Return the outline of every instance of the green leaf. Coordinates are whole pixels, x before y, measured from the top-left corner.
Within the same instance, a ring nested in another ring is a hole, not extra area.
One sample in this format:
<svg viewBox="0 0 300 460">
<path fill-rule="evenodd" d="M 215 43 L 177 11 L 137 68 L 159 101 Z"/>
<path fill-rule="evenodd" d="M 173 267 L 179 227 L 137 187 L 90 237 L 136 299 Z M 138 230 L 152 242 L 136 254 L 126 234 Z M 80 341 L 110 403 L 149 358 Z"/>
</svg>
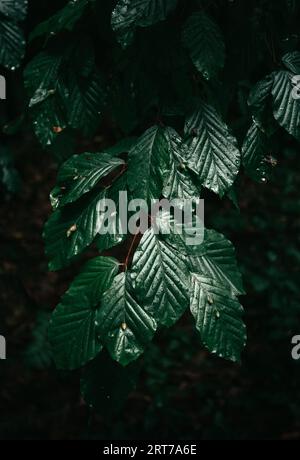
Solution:
<svg viewBox="0 0 300 460">
<path fill-rule="evenodd" d="M 82 196 L 92 190 L 97 183 L 103 178 L 108 175 L 116 169 L 124 164 L 123 160 L 111 157 L 109 154 L 103 153 L 84 153 L 82 154 L 73 156 L 63 164 L 59 171 L 57 181 L 58 185 L 64 189 L 64 192 L 61 192 L 61 196 L 57 203 L 56 207 L 62 207 L 77 200 Z"/>
<path fill-rule="evenodd" d="M 224 67 L 225 59 L 225 47 L 222 34 L 216 23 L 206 14 L 202 12 L 199 12 L 192 15 L 187 21 L 184 27 L 183 34 L 183 41 L 190 53 L 191 58 L 198 71 L 207 79 L 215 77 L 219 70 Z"/>
<path fill-rule="evenodd" d="M 154 316 L 158 323 L 167 326 L 173 325 L 182 315 L 188 306 L 189 275 L 185 261 L 181 254 L 164 242 L 155 233 L 152 227 L 144 235 L 134 256 L 132 267 L 132 271 L 135 288 L 139 299 L 147 305 L 146 309 Z"/>
<path fill-rule="evenodd" d="M 84 268 L 79 276 L 75 279 L 67 293 L 64 296 L 61 303 L 56 309 L 52 316 L 50 323 L 49 336 L 53 349 L 56 363 L 58 368 L 71 370 L 81 367 L 94 358 L 101 351 L 102 347 L 96 336 L 96 326 L 95 322 L 97 311 L 96 307 L 100 305 L 102 293 L 109 288 L 114 277 L 118 270 L 118 263 L 115 259 L 98 257 L 90 261 Z"/>
<path fill-rule="evenodd" d="M 246 343 L 246 335 L 245 326 L 242 320 L 243 309 L 236 298 L 228 288 L 218 281 L 206 276 L 194 273 L 193 272 L 192 277 L 191 302 L 191 310 L 196 322 L 196 327 L 200 334 L 203 344 L 207 347 L 209 351 L 223 358 L 231 360 L 235 362 L 239 362 L 241 353 Z"/>
<path fill-rule="evenodd" d="M 120 201 L 120 192 L 127 192 L 127 178 L 126 174 L 124 174 L 118 178 L 106 192 L 107 198 L 111 200 L 115 203 L 116 207 L 116 214 L 115 219 L 111 219 L 105 223 L 108 227 L 108 231 L 104 234 L 97 236 L 96 243 L 97 247 L 101 252 L 112 248 L 122 243 L 127 237 L 126 232 L 121 228 L 120 221 L 119 209 Z"/>
<path fill-rule="evenodd" d="M 157 328 L 156 320 L 136 301 L 130 273 L 126 272 L 120 274 L 115 278 L 111 287 L 103 296 L 101 306 L 98 312 L 97 318 L 98 332 L 100 341 L 105 344 L 113 359 L 114 359 L 124 366 L 137 359 L 143 352 L 146 345 L 152 338 Z"/>
<path fill-rule="evenodd" d="M 240 153 L 237 147 L 237 141 L 231 134 L 228 128 L 214 108 L 209 105 L 203 103 L 186 121 L 185 134 L 192 137 L 188 141 L 190 152 L 189 166 L 195 173 L 199 175 L 199 180 L 205 187 L 222 196 L 229 190 L 234 182 L 239 171 L 240 163 Z"/>
<path fill-rule="evenodd" d="M 67 97 L 65 100 L 68 120 L 71 127 L 75 129 L 79 129 L 87 136 L 93 134 L 98 126 L 101 114 L 105 103 L 106 95 L 106 90 L 103 78 L 96 69 L 88 78 L 79 78 L 74 75 L 70 76 L 69 81 Z"/>
<path fill-rule="evenodd" d="M 88 40 L 82 40 L 81 42 L 64 48 L 61 52 L 41 53 L 29 63 L 25 70 L 24 76 L 26 89 L 30 98 L 29 107 L 36 135 L 44 147 L 52 145 L 63 130 L 67 127 L 78 129 L 85 135 L 93 134 L 98 125 L 105 100 L 106 92 L 104 81 L 95 65 L 95 58 L 92 46 Z M 83 56 L 80 67 L 77 62 L 79 54 Z"/>
<path fill-rule="evenodd" d="M 100 209 L 101 200 L 106 198 L 106 190 L 92 192 L 84 197 L 79 203 L 75 203 L 64 208 L 59 209 L 52 214 L 45 226 L 44 232 L 44 236 L 46 243 L 46 253 L 49 259 L 49 269 L 54 271 L 60 269 L 69 264 L 74 257 L 77 256 L 92 243 L 99 232 L 103 223 Z"/>
<path fill-rule="evenodd" d="M 200 190 L 194 183 L 191 176 L 191 173 L 188 169 L 187 164 L 189 153 L 187 146 L 184 144 L 182 139 L 176 131 L 172 128 L 165 128 L 164 135 L 166 138 L 170 157 L 171 167 L 165 177 L 163 193 L 164 197 L 170 200 L 178 198 L 181 199 L 197 198 L 200 194 Z"/>
<path fill-rule="evenodd" d="M 14 20 L 15 21 L 23 21 L 26 17 L 28 4 L 28 0 L 2 0 L 0 3 L 0 13 L 1 13 L 10 19 Z"/>
<path fill-rule="evenodd" d="M 79 275 L 75 278 L 66 294 L 66 295 L 75 298 L 82 296 L 85 297 L 91 307 L 95 307 L 100 305 L 101 297 L 102 295 L 110 286 L 114 277 L 119 272 L 119 264 L 117 260 L 110 257 L 103 257 L 99 256 L 87 262 Z"/>
<path fill-rule="evenodd" d="M 268 148 L 268 139 L 266 135 L 254 121 L 246 135 L 243 145 L 242 150 L 242 162 L 247 174 L 254 180 L 262 182 L 265 182 L 267 177 L 269 174 L 269 169 L 268 165 L 273 161 L 275 166 L 275 159 L 267 158 Z"/>
<path fill-rule="evenodd" d="M 252 110 L 253 116 L 255 121 L 263 131 L 266 131 L 267 125 L 266 121 L 269 116 L 270 109 L 269 111 L 268 103 L 271 97 L 271 93 L 273 84 L 273 75 L 271 74 L 261 81 L 258 82 L 251 91 L 248 100 L 248 104 Z"/>
<path fill-rule="evenodd" d="M 240 295 L 245 294 L 241 274 L 237 265 L 235 250 L 231 242 L 226 239 L 223 235 L 213 230 L 205 230 L 204 242 L 198 249 L 198 254 L 191 254 L 189 257 L 190 270 L 203 276 L 208 277 L 224 285 L 226 289 L 231 291 L 233 295 Z"/>
<path fill-rule="evenodd" d="M 300 74 L 300 53 L 299 51 L 295 51 L 286 54 L 283 56 L 282 61 L 286 68 L 290 71 L 295 74 Z"/>
<path fill-rule="evenodd" d="M 128 182 L 129 188 L 134 194 L 136 198 L 148 200 L 160 198 L 163 188 L 164 178 L 169 169 L 169 156 L 167 144 L 162 128 L 155 126 L 145 132 L 138 140 L 129 152 L 128 167 Z"/>
<path fill-rule="evenodd" d="M 116 32 L 119 43 L 125 48 L 132 42 L 134 36 L 135 28 L 138 26 L 143 27 L 147 27 L 164 20 L 170 12 L 174 10 L 178 0 L 119 0 L 112 14 L 112 29 Z"/>
<path fill-rule="evenodd" d="M 65 30 L 72 31 L 77 22 L 79 21 L 85 11 L 88 4 L 89 4 L 89 0 L 70 0 L 65 7 L 64 7 L 55 14 L 48 19 L 39 24 L 31 33 L 29 39 L 31 41 L 35 39 L 44 35 L 48 36 L 56 34 L 61 31 L 65 29 Z"/>
<path fill-rule="evenodd" d="M 130 392 L 134 390 L 139 376 L 141 366 L 137 361 L 125 367 L 110 359 L 110 356 L 103 351 L 93 362 L 89 364 L 85 370 L 81 380 L 81 393 L 87 404 L 109 418 L 120 411 L 123 407 Z"/>
<path fill-rule="evenodd" d="M 0 23 L 0 64 L 9 69 L 13 70 L 18 67 L 19 67 L 24 56 L 25 52 L 25 38 L 23 32 L 19 26 L 14 22 L 5 18 L 1 18 Z"/>
<path fill-rule="evenodd" d="M 294 75 L 287 71 L 280 71 L 273 74 L 273 85 L 272 89 L 273 105 L 273 113 L 275 118 L 281 127 L 283 127 L 287 132 L 298 140 L 300 140 L 300 102 L 299 98 L 296 98 L 294 94 L 294 87 L 292 81 Z"/>
<path fill-rule="evenodd" d="M 24 355 L 24 359 L 26 366 L 33 369 L 42 370 L 48 369 L 52 366 L 53 360 L 53 355 L 51 347 L 48 338 L 48 332 L 50 316 L 49 312 L 43 311 L 39 311 L 34 328 L 32 332 L 32 339 L 29 345 L 26 349 Z"/>
</svg>

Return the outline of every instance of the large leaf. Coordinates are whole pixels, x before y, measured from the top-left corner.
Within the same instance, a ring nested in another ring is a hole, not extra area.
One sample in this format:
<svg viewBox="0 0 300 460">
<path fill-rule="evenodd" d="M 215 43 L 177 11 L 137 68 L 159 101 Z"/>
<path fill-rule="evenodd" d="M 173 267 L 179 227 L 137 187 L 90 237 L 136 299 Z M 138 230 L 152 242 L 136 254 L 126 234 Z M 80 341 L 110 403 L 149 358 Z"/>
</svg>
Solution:
<svg viewBox="0 0 300 460">
<path fill-rule="evenodd" d="M 231 290 L 232 294 L 235 295 L 244 294 L 243 284 L 241 274 L 237 265 L 236 259 L 235 250 L 231 242 L 226 239 L 223 235 L 213 230 L 206 230 L 203 244 L 198 249 L 198 254 L 192 254 L 189 256 L 190 266 L 190 270 L 199 274 L 217 281 L 225 286 L 227 290 Z"/>
<path fill-rule="evenodd" d="M 186 135 L 190 136 L 188 143 L 190 150 L 189 166 L 199 177 L 200 182 L 207 188 L 222 196 L 229 190 L 234 182 L 239 171 L 240 161 L 240 153 L 237 147 L 237 141 L 231 134 L 228 128 L 214 108 L 204 103 L 187 119 L 185 129 Z"/>
<path fill-rule="evenodd" d="M 65 29 L 69 31 L 73 30 L 74 27 L 78 20 L 80 19 L 89 3 L 89 0 L 70 0 L 65 7 L 64 7 L 55 14 L 48 19 L 41 23 L 34 29 L 30 35 L 30 40 L 34 39 L 41 36 L 46 35 L 48 36 L 53 35 Z"/>
<path fill-rule="evenodd" d="M 246 335 L 245 326 L 242 320 L 243 309 L 236 298 L 229 289 L 217 280 L 199 274 L 193 273 L 192 278 L 191 301 L 191 309 L 196 321 L 196 327 L 200 333 L 203 344 L 207 347 L 209 351 L 221 357 L 234 361 L 240 361 L 240 356 L 246 342 Z"/>
<path fill-rule="evenodd" d="M 290 134 L 298 140 L 300 140 L 300 100 L 294 96 L 294 87 L 292 81 L 294 76 L 291 72 L 285 71 L 281 71 L 273 73 L 273 85 L 272 89 L 273 105 L 273 110 L 274 116 L 278 123 Z"/>
<path fill-rule="evenodd" d="M 138 140 L 129 152 L 128 169 L 128 181 L 129 189 L 134 193 L 135 197 L 147 200 L 160 198 L 163 189 L 164 177 L 169 169 L 169 156 L 167 142 L 162 128 L 155 126 L 145 132 Z"/>
<path fill-rule="evenodd" d="M 110 287 L 113 277 L 118 271 L 118 263 L 115 259 L 99 257 L 90 261 L 84 268 L 79 276 L 75 279 L 70 288 L 63 298 L 61 303 L 56 309 L 52 316 L 50 323 L 49 336 L 53 349 L 56 363 L 59 368 L 66 369 L 75 369 L 81 367 L 96 356 L 101 351 L 102 347 L 96 336 L 96 327 L 95 323 L 96 315 L 96 307 L 100 305 L 100 300 L 103 292 Z"/>
<path fill-rule="evenodd" d="M 63 188 L 64 192 L 58 201 L 57 206 L 61 207 L 69 203 L 75 202 L 77 200 L 82 196 L 93 189 L 94 186 L 103 178 L 120 166 L 125 164 L 123 160 L 111 157 L 111 155 L 104 153 L 84 153 L 80 155 L 75 155 L 65 162 L 59 171 L 57 181 L 58 185 Z"/>
<path fill-rule="evenodd" d="M 161 21 L 165 19 L 170 12 L 176 8 L 177 0 L 119 0 L 112 14 L 112 28 L 117 34 L 118 40 L 125 49 L 132 41 L 135 29 L 137 26 L 146 27 Z"/>
<path fill-rule="evenodd" d="M 105 344 L 113 359 L 114 359 L 124 366 L 138 358 L 143 352 L 146 344 L 152 339 L 157 327 L 156 321 L 135 299 L 130 272 L 126 272 L 120 274 L 115 278 L 111 287 L 104 295 L 102 301 L 101 306 L 98 312 L 97 320 L 99 339 Z"/>
<path fill-rule="evenodd" d="M 217 25 L 208 15 L 203 12 L 199 12 L 192 15 L 185 24 L 183 32 L 183 40 L 185 45 L 189 50 L 193 62 L 198 71 L 207 79 L 214 77 L 220 69 L 224 68 L 225 56 L 225 47 L 222 33 Z"/>
<path fill-rule="evenodd" d="M 44 236 L 46 243 L 46 253 L 50 259 L 49 266 L 49 270 L 57 270 L 69 264 L 72 259 L 79 254 L 92 243 L 99 232 L 103 223 L 101 212 L 101 200 L 106 199 L 106 190 L 92 192 L 84 197 L 79 203 L 75 203 L 64 208 L 56 210 L 45 225 Z"/>
<path fill-rule="evenodd" d="M 167 326 L 173 325 L 182 315 L 188 306 L 189 275 L 183 256 L 159 238 L 151 227 L 144 235 L 134 256 L 132 270 L 135 288 L 139 299 L 147 305 L 147 311 L 151 312 L 160 324 Z"/>
<path fill-rule="evenodd" d="M 191 176 L 191 171 L 188 170 L 188 161 L 189 151 L 187 147 L 183 142 L 181 136 L 172 128 L 165 128 L 164 135 L 166 137 L 171 166 L 165 177 L 163 193 L 164 197 L 171 200 L 176 198 L 183 199 L 196 198 L 200 195 L 200 190 L 195 184 Z"/>
</svg>

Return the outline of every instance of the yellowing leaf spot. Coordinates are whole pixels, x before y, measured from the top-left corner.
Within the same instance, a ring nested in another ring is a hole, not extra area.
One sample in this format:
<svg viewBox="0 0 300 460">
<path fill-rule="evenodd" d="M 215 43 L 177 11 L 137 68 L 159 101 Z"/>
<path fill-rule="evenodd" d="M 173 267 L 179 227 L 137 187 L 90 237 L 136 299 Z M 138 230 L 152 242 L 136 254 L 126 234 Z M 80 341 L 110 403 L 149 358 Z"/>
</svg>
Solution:
<svg viewBox="0 0 300 460">
<path fill-rule="evenodd" d="M 122 323 L 121 327 L 123 331 L 126 331 L 127 329 L 127 324 L 126 323 Z"/>
</svg>

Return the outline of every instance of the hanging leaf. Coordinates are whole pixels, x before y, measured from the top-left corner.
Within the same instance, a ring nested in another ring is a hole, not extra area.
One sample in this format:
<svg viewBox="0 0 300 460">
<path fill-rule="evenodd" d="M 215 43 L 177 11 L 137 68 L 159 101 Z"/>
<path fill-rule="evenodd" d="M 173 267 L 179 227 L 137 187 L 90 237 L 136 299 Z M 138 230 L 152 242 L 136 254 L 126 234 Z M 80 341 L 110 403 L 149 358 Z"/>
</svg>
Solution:
<svg viewBox="0 0 300 460">
<path fill-rule="evenodd" d="M 56 205 L 56 208 L 64 206 L 77 200 L 85 194 L 92 190 L 97 183 L 103 178 L 108 175 L 116 169 L 124 164 L 123 160 L 111 157 L 109 154 L 103 153 L 86 153 L 79 155 L 74 155 L 64 163 L 59 172 L 57 182 L 59 186 L 61 196 Z"/>
<path fill-rule="evenodd" d="M 222 34 L 216 23 L 206 14 L 202 12 L 199 12 L 194 14 L 189 18 L 184 26 L 183 33 L 183 41 L 187 49 L 189 50 L 191 58 L 198 71 L 202 73 L 203 77 L 208 80 L 216 76 L 219 70 L 224 67 L 225 59 L 225 47 Z"/>
<path fill-rule="evenodd" d="M 60 10 L 55 14 L 45 21 L 39 24 L 31 33 L 29 39 L 31 41 L 35 39 L 44 35 L 49 36 L 54 35 L 63 30 L 72 31 L 77 22 L 79 21 L 86 9 L 89 3 L 89 0 L 70 0 L 65 7 Z"/>
<path fill-rule="evenodd" d="M 190 199 L 197 198 L 200 193 L 200 188 L 194 182 L 191 176 L 191 171 L 188 170 L 188 163 L 189 151 L 187 147 L 183 142 L 182 138 L 178 134 L 173 128 L 167 128 L 163 131 L 167 141 L 167 146 L 170 157 L 171 169 L 166 173 L 163 194 L 168 200 L 176 199 Z"/>
<path fill-rule="evenodd" d="M 114 359 L 124 366 L 137 359 L 143 352 L 146 345 L 152 338 L 156 330 L 157 325 L 154 319 L 135 299 L 130 272 L 120 274 L 115 278 L 111 287 L 104 295 L 102 299 L 101 307 L 98 312 L 97 319 L 97 328 L 100 341 L 105 344 L 113 359 Z"/>
<path fill-rule="evenodd" d="M 171 247 L 170 247 L 156 235 L 153 229 L 149 229 L 144 235 L 136 252 L 134 257 L 132 269 L 134 284 L 138 296 L 147 306 L 147 310 L 157 319 L 158 323 L 167 326 L 173 325 L 182 315 L 188 306 L 189 274 L 183 257 Z"/>
<path fill-rule="evenodd" d="M 118 262 L 113 259 L 99 257 L 90 261 L 84 268 L 81 273 L 74 281 L 69 290 L 64 296 L 61 303 L 54 312 L 50 321 L 49 338 L 53 348 L 57 368 L 73 370 L 82 366 L 94 358 L 101 351 L 102 347 L 96 336 L 95 326 L 95 320 L 97 312 L 97 308 L 100 304 L 102 294 L 108 289 L 114 276 L 118 271 Z"/>
<path fill-rule="evenodd" d="M 236 298 L 228 288 L 218 281 L 208 277 L 193 273 L 192 276 L 192 286 L 191 309 L 196 321 L 196 327 L 200 334 L 203 343 L 211 353 L 216 354 L 220 357 L 236 362 L 240 362 L 240 356 L 246 342 L 246 337 L 245 326 L 242 320 L 243 309 Z"/>
<path fill-rule="evenodd" d="M 28 4 L 27 0 L 4 0 L 0 2 L 0 12 L 4 17 L 0 17 L 0 64 L 12 70 L 20 66 L 20 65 L 25 53 L 25 38 L 22 30 L 18 24 L 18 22 L 22 21 L 26 18 Z"/>
<path fill-rule="evenodd" d="M 186 135 L 190 137 L 188 144 L 190 151 L 189 166 L 195 173 L 199 175 L 199 179 L 203 186 L 222 196 L 228 191 L 234 182 L 239 171 L 240 163 L 240 153 L 237 147 L 237 141 L 230 133 L 228 128 L 213 107 L 203 103 L 186 121 L 185 130 Z"/>
<path fill-rule="evenodd" d="M 272 87 L 273 107 L 273 113 L 275 118 L 281 127 L 283 127 L 287 132 L 298 140 L 300 140 L 300 102 L 299 98 L 295 98 L 293 82 L 293 74 L 286 71 L 274 72 L 273 77 L 274 82 Z"/>
</svg>

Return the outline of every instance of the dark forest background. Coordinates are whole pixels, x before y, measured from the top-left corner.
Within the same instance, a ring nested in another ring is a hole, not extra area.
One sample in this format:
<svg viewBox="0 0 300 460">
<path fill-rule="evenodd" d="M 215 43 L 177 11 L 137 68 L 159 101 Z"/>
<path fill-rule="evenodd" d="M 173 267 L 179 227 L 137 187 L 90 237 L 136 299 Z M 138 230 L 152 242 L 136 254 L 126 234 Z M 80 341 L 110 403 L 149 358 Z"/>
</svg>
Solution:
<svg viewBox="0 0 300 460">
<path fill-rule="evenodd" d="M 210 195 L 206 210 L 206 223 L 229 237 L 236 247 L 238 260 L 243 273 L 247 295 L 242 301 L 246 312 L 245 319 L 248 330 L 248 343 L 241 366 L 212 357 L 202 347 L 191 321 L 184 317 L 177 326 L 158 335 L 146 353 L 139 383 L 120 410 L 104 403 L 99 412 L 91 411 L 81 398 L 79 388 L 79 373 L 60 373 L 54 367 L 47 339 L 47 325 L 50 314 L 78 269 L 77 265 L 60 273 L 49 273 L 42 238 L 43 225 L 50 213 L 49 192 L 54 187 L 59 159 L 50 151 L 43 151 L 33 133 L 29 122 L 25 122 L 17 133 L 9 136 L 2 134 L 0 162 L 10 169 L 10 181 L 0 191 L 0 331 L 7 339 L 7 361 L 0 361 L 0 439 L 157 439 L 293 439 L 300 440 L 300 361 L 293 361 L 291 355 L 291 338 L 300 333 L 300 153 L 299 145 L 280 129 L 276 143 L 278 164 L 268 182 L 258 184 L 243 176 L 239 184 L 240 213 L 229 200 L 222 201 Z M 12 72 L 1 69 L 8 81 L 8 100 L 0 103 L 0 121 L 2 130 L 23 112 L 24 96 L 22 69 Z M 77 139 L 76 152 L 101 149 L 117 140 L 109 119 L 105 117 L 94 139 Z M 66 2 L 41 0 L 29 3 L 29 12 L 25 27 L 27 32 Z M 300 41 L 291 22 L 291 35 L 286 36 L 285 18 L 279 15 L 277 24 L 267 34 L 267 43 L 288 39 Z M 229 45 L 238 49 L 243 46 L 236 39 L 243 25 L 237 21 L 249 2 L 236 1 L 236 29 Z M 265 62 L 250 75 L 243 75 L 243 70 L 237 66 L 241 81 L 255 82 L 271 68 L 270 62 Z M 27 51 L 26 63 L 37 52 L 33 44 Z M 222 28 L 228 28 L 227 17 L 220 14 Z M 258 42 L 257 53 L 265 45 Z"/>
</svg>

